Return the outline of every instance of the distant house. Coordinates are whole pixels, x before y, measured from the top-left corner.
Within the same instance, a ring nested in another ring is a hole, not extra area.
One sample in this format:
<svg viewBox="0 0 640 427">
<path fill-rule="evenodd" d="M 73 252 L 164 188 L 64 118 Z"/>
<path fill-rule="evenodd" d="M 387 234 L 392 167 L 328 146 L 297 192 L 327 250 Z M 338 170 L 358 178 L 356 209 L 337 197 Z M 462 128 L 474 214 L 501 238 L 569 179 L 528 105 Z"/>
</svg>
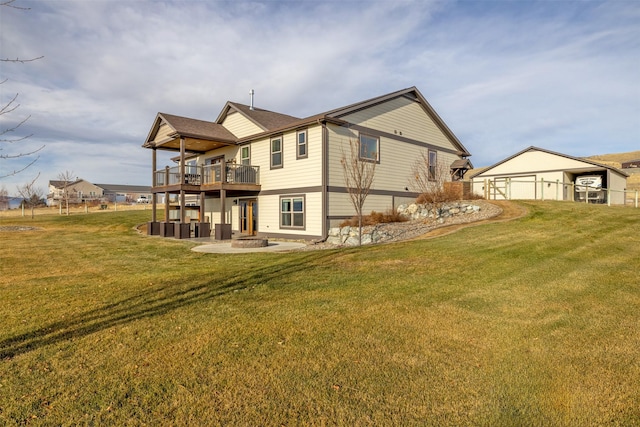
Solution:
<svg viewBox="0 0 640 427">
<path fill-rule="evenodd" d="M 65 187 L 68 193 L 69 203 L 72 204 L 82 203 L 88 201 L 100 200 L 103 196 L 103 189 L 83 179 L 78 178 L 73 182 L 69 183 L 61 180 L 49 180 L 49 193 L 47 196 L 47 206 L 58 206 L 64 198 Z"/>
<path fill-rule="evenodd" d="M 624 172 L 613 167 L 582 158 L 578 158 L 532 146 L 476 173 L 471 179 L 473 192 L 495 200 L 513 199 L 530 200 L 576 200 L 575 184 L 578 177 L 595 176 L 600 177 L 602 188 L 612 190 L 610 194 L 610 201 L 614 204 L 623 204 L 626 185 L 628 175 Z"/>
<path fill-rule="evenodd" d="M 637 159 L 635 160 L 628 161 L 621 163 L 621 168 L 623 169 L 640 168 L 640 159 Z"/>
<path fill-rule="evenodd" d="M 175 205 L 165 204 L 165 222 L 156 221 L 155 199 L 150 233 L 177 237 L 208 236 L 210 225 L 215 225 L 216 237 L 227 238 L 232 231 L 248 235 L 311 240 L 325 238 L 329 229 L 355 214 L 344 179 L 341 158 L 353 141 L 359 148 L 359 161 L 376 163 L 375 179 L 365 203 L 364 212 L 388 210 L 413 199 L 418 195 L 408 189 L 412 164 L 424 154 L 430 161 L 429 168 L 444 165 L 451 170 L 447 180 L 459 179 L 471 165 L 465 158 L 471 155 L 418 90 L 412 87 L 304 118 L 299 118 L 229 101 L 214 121 L 197 120 L 163 113 L 157 113 L 143 147 L 153 150 L 152 166 L 154 170 L 152 192 L 169 200 L 172 195 L 179 199 Z M 167 150 L 179 153 L 178 166 L 162 168 L 156 166 L 156 150 Z"/>
<path fill-rule="evenodd" d="M 118 202 L 134 202 L 142 196 L 151 199 L 151 186 L 130 185 L 110 184 L 94 184 L 103 189 L 103 194 L 105 199 L 111 202 L 115 201 Z"/>
<path fill-rule="evenodd" d="M 109 184 L 94 184 L 79 178 L 75 181 L 67 184 L 69 195 L 69 203 L 72 204 L 97 201 L 122 202 L 135 202 L 140 196 L 144 196 L 150 199 L 151 193 L 149 186 Z M 49 193 L 47 197 L 47 204 L 50 206 L 57 206 L 62 199 L 65 186 L 65 181 L 51 180 L 49 183 Z"/>
</svg>

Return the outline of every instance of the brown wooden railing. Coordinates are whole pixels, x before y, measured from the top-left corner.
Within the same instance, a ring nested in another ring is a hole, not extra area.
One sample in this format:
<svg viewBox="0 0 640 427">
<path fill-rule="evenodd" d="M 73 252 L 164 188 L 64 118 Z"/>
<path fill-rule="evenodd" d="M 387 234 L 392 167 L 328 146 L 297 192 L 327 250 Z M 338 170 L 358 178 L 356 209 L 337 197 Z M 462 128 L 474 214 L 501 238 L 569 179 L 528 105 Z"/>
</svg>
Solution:
<svg viewBox="0 0 640 427">
<path fill-rule="evenodd" d="M 243 184 L 259 184 L 259 166 L 235 164 L 214 164 L 210 165 L 195 166 L 186 165 L 183 177 L 180 172 L 180 167 L 173 167 L 155 171 L 156 185 L 158 187 L 181 184 L 196 185 L 196 186 L 203 185 L 220 183 Z"/>
</svg>

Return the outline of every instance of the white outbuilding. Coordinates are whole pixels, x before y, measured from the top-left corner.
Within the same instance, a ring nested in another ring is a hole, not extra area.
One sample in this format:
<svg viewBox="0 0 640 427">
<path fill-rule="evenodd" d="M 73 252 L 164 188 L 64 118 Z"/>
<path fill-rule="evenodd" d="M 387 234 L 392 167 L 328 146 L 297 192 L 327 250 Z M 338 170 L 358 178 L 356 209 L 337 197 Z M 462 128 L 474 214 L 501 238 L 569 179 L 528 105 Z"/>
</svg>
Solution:
<svg viewBox="0 0 640 427">
<path fill-rule="evenodd" d="M 492 200 L 553 200 L 586 201 L 597 203 L 624 204 L 627 174 L 616 168 L 589 160 L 578 158 L 532 146 L 485 169 L 471 178 L 473 192 Z"/>
</svg>

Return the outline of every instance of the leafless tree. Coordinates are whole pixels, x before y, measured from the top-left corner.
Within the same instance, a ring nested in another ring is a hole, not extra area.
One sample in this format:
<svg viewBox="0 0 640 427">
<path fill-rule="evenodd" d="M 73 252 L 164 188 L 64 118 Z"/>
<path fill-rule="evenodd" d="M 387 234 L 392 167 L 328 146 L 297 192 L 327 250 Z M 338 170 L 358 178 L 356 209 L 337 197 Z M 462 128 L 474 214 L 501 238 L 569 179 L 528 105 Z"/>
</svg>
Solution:
<svg viewBox="0 0 640 427">
<path fill-rule="evenodd" d="M 3 186 L 1 187 L 0 188 L 0 210 L 7 209 L 9 209 L 9 197 L 8 190 Z"/>
<path fill-rule="evenodd" d="M 25 148 L 22 143 L 33 135 L 11 136 L 20 130 L 19 129 L 31 116 L 27 117 L 14 122 L 7 127 L 0 129 L 0 160 L 4 161 L 13 160 L 20 158 L 31 158 L 26 165 L 22 164 L 13 170 L 10 167 L 2 168 L 3 172 L 0 178 L 15 175 L 23 171 L 35 163 L 39 157 L 37 153 L 44 148 L 44 145 L 33 149 Z M 0 117 L 13 112 L 21 105 L 18 102 L 19 95 L 17 93 L 6 100 L 0 100 Z M 41 59 L 43 56 L 26 59 L 17 58 L 13 59 L 6 58 L 0 59 L 0 62 L 9 63 L 23 64 Z M 4 7 L 21 10 L 30 10 L 28 8 L 15 5 L 15 0 L 0 1 L 0 7 Z M 19 149 L 9 151 L 9 149 L 13 144 L 20 145 Z M 5 84 L 8 80 L 6 78 L 0 81 L 0 85 Z"/>
<path fill-rule="evenodd" d="M 21 186 L 17 186 L 17 191 L 23 199 L 23 203 L 31 210 L 31 218 L 34 219 L 34 209 L 42 203 L 42 198 L 44 193 L 43 190 L 35 185 L 36 180 L 39 178 L 40 174 L 38 174 L 32 181 Z"/>
<path fill-rule="evenodd" d="M 362 229 L 363 209 L 365 201 L 370 191 L 374 179 L 376 166 L 377 161 L 360 158 L 360 141 L 356 139 L 349 139 L 349 153 L 342 152 L 341 163 L 346 187 L 358 219 L 359 239 L 359 245 L 362 245 Z M 377 157 L 377 153 L 368 153 L 373 157 Z"/>
<path fill-rule="evenodd" d="M 58 175 L 58 179 L 62 186 L 62 191 L 61 195 L 60 204 L 64 203 L 66 210 L 66 215 L 69 215 L 69 204 L 70 200 L 76 193 L 75 189 L 72 185 L 76 180 L 73 172 L 66 170 L 68 171 L 63 172 Z"/>
<path fill-rule="evenodd" d="M 409 182 L 409 186 L 411 190 L 419 193 L 418 202 L 421 203 L 431 204 L 434 208 L 439 209 L 443 203 L 453 200 L 455 198 L 447 190 L 444 183 L 451 180 L 449 167 L 443 162 L 437 159 L 437 155 L 432 154 L 431 159 L 429 153 L 423 151 L 420 156 L 413 164 L 411 170 L 411 176 Z"/>
</svg>

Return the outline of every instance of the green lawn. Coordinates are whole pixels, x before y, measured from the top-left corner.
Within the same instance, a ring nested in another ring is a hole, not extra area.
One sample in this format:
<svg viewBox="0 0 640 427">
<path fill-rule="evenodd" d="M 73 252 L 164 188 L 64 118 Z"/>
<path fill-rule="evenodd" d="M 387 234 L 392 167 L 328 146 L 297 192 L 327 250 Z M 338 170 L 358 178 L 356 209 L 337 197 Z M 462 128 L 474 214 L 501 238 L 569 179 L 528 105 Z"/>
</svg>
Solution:
<svg viewBox="0 0 640 427">
<path fill-rule="evenodd" d="M 467 228 L 439 238 L 368 247 L 326 251 L 229 255 L 192 253 L 188 242 L 140 236 L 132 227 L 148 220 L 150 212 L 142 211 L 63 216 L 40 216 L 35 219 L 0 218 L 0 225 L 35 225 L 43 230 L 0 233 L 0 425 L 484 425 L 489 426 L 640 425 L 640 209 L 551 202 L 524 203 L 530 214 L 518 220 Z"/>
</svg>

